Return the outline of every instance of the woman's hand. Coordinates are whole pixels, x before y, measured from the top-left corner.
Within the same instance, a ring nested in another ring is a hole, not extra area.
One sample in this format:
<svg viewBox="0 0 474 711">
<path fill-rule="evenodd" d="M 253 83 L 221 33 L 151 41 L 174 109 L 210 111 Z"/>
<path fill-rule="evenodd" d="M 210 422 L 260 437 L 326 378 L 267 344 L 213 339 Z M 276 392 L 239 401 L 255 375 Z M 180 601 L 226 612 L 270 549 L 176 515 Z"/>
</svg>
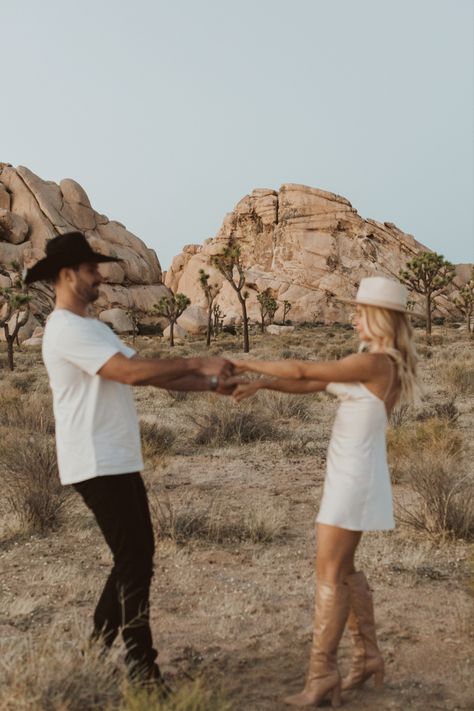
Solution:
<svg viewBox="0 0 474 711">
<path fill-rule="evenodd" d="M 261 381 L 254 381 L 242 382 L 236 386 L 232 394 L 232 396 L 236 401 L 240 401 L 249 397 L 255 394 L 261 387 Z"/>
<path fill-rule="evenodd" d="M 246 361 L 235 360 L 231 359 L 231 362 L 234 367 L 234 374 L 241 374 L 250 370 Z"/>
</svg>

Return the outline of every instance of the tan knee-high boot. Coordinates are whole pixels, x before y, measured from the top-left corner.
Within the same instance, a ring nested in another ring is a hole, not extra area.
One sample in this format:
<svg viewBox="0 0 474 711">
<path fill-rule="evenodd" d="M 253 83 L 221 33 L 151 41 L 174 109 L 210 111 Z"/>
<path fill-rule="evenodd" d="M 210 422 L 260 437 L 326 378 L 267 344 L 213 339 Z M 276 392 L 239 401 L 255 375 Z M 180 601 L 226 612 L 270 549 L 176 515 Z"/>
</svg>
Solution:
<svg viewBox="0 0 474 711">
<path fill-rule="evenodd" d="M 370 676 L 375 675 L 375 687 L 381 687 L 383 683 L 384 669 L 384 662 L 377 644 L 374 615 L 372 594 L 365 576 L 363 572 L 358 572 L 347 577 L 346 581 L 348 585 L 350 597 L 350 612 L 348 620 L 348 626 L 350 630 L 353 650 L 350 670 L 348 676 L 343 679 L 342 689 L 351 689 L 362 685 Z"/>
<path fill-rule="evenodd" d="M 349 593 L 347 584 L 335 584 L 321 583 L 316 588 L 315 610 L 313 640 L 307 678 L 304 690 L 300 693 L 285 699 L 286 704 L 300 707 L 310 705 L 318 705 L 331 691 L 332 695 L 332 706 L 336 707 L 340 705 L 341 680 L 337 665 L 337 651 L 340 639 L 343 633 L 349 612 Z"/>
</svg>

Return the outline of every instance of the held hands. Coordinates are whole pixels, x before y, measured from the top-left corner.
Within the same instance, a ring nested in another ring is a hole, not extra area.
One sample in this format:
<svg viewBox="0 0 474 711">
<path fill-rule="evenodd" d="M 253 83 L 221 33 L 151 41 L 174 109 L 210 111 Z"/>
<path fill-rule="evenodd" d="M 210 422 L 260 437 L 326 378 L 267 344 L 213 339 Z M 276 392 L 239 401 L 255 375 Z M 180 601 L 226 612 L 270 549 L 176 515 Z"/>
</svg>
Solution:
<svg viewBox="0 0 474 711">
<path fill-rule="evenodd" d="M 234 367 L 232 362 L 226 359 L 219 357 L 210 357 L 206 358 L 200 359 L 199 370 L 200 374 L 206 376 L 216 376 L 225 380 L 226 379 L 234 374 Z"/>
</svg>

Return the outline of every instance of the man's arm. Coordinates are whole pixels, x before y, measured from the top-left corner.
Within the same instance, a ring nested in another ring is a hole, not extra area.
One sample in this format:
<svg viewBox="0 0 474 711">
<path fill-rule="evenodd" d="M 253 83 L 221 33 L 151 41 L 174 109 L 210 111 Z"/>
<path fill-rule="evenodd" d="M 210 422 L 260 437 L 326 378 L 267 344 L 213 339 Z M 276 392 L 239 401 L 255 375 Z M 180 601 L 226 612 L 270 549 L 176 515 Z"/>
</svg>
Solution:
<svg viewBox="0 0 474 711">
<path fill-rule="evenodd" d="M 219 357 L 201 358 L 146 359 L 138 357 L 129 358 L 118 352 L 108 360 L 100 369 L 97 374 L 104 378 L 131 385 L 151 385 L 172 390 L 170 383 L 186 376 L 216 376 L 225 378 L 233 373 L 233 367 L 231 362 Z"/>
</svg>

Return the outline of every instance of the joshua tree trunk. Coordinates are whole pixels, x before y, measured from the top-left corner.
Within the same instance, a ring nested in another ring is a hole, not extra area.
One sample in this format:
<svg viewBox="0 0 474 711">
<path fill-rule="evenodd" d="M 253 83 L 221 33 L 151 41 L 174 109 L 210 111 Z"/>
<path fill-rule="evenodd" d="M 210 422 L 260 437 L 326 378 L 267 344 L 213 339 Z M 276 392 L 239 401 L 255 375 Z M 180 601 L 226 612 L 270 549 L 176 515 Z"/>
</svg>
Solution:
<svg viewBox="0 0 474 711">
<path fill-rule="evenodd" d="M 242 310 L 243 326 L 243 349 L 245 353 L 249 353 L 249 340 L 248 319 L 246 305 L 246 301 L 241 295 L 238 291 L 239 302 L 240 300 Z"/>
<path fill-rule="evenodd" d="M 14 357 L 13 353 L 14 345 L 14 340 L 10 336 L 7 340 L 7 347 L 8 365 L 11 371 L 15 370 L 14 369 Z"/>
<path fill-rule="evenodd" d="M 170 347 L 174 347 L 174 321 L 170 321 L 170 325 L 169 342 Z"/>
<path fill-rule="evenodd" d="M 209 347 L 211 343 L 212 327 L 212 304 L 210 304 L 208 308 L 208 318 L 206 336 L 206 346 Z"/>
<path fill-rule="evenodd" d="M 429 339 L 431 337 L 432 329 L 432 323 L 431 300 L 431 294 L 427 294 L 426 297 L 426 334 Z"/>
</svg>

